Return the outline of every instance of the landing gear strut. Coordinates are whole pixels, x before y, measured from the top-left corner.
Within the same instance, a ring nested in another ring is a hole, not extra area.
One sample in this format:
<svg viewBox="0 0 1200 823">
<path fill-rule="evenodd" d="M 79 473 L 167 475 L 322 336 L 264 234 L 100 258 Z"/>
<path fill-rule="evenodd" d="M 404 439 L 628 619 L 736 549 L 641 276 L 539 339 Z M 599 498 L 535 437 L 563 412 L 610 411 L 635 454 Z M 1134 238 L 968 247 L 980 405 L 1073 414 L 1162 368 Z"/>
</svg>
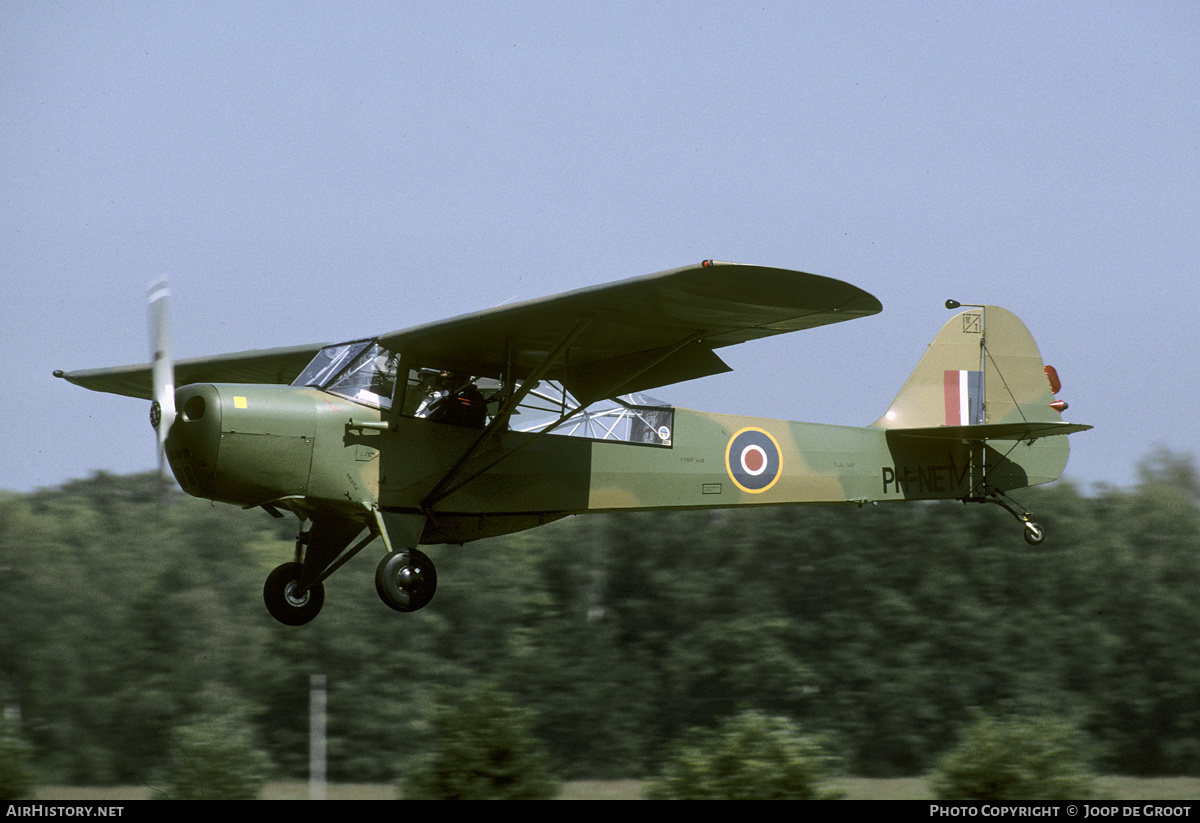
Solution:
<svg viewBox="0 0 1200 823">
<path fill-rule="evenodd" d="M 1000 489 L 986 488 L 984 496 L 962 498 L 964 503 L 991 503 L 999 506 L 1007 511 L 1023 524 L 1023 535 L 1026 542 L 1031 545 L 1040 545 L 1045 539 L 1045 530 L 1041 525 L 1031 519 L 1032 513 L 1009 498 Z"/>
<path fill-rule="evenodd" d="M 311 530 L 301 530 L 297 536 L 294 561 L 277 567 L 268 577 L 264 586 L 264 601 L 269 613 L 282 624 L 293 626 L 303 625 L 313 620 L 321 610 L 324 600 L 323 580 L 375 538 L 374 533 L 348 549 L 351 540 L 362 530 L 361 524 L 352 520 L 322 517 L 314 520 Z"/>
<path fill-rule="evenodd" d="M 383 513 L 376 507 L 370 507 L 373 523 L 369 523 L 366 535 L 351 545 L 364 528 L 361 520 L 343 516 L 318 515 L 309 531 L 301 531 L 297 537 L 294 562 L 282 564 L 269 575 L 264 586 L 264 600 L 269 613 L 282 624 L 300 626 L 313 620 L 321 610 L 324 600 L 323 581 L 379 536 L 388 550 L 377 569 L 375 580 L 377 592 L 386 605 L 399 612 L 416 611 L 429 603 L 436 591 L 437 573 L 432 561 L 416 548 L 398 548 L 418 544 L 425 522 L 425 515 Z"/>
</svg>

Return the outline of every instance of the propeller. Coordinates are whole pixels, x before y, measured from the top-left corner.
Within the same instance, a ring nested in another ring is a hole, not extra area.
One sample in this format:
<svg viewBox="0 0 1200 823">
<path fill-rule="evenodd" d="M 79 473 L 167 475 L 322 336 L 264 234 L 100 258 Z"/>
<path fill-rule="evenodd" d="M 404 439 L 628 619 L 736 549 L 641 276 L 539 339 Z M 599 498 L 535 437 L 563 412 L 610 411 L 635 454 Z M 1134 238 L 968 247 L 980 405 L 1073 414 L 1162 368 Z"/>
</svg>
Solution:
<svg viewBox="0 0 1200 823">
<path fill-rule="evenodd" d="M 150 420 L 157 433 L 159 470 L 160 477 L 165 479 L 167 470 L 165 450 L 167 435 L 176 418 L 174 365 L 170 341 L 168 310 L 169 289 L 167 280 L 163 278 L 151 284 L 148 298 L 152 360 L 152 402 Z"/>
</svg>

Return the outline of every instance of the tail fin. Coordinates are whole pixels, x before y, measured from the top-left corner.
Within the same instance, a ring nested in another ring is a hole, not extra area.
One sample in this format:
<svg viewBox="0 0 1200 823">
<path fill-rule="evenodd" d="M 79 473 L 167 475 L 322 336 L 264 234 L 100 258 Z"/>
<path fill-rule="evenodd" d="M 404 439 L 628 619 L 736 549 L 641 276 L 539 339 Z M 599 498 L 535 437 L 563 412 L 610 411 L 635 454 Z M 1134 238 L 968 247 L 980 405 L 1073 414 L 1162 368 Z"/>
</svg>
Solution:
<svg viewBox="0 0 1200 823">
<path fill-rule="evenodd" d="M 1060 387 L 1056 371 L 1044 365 L 1035 342 L 1024 324 L 1013 314 L 996 306 L 976 306 L 956 315 L 945 324 L 883 417 L 873 425 L 887 430 L 887 442 L 898 467 L 905 462 L 920 466 L 925 456 L 949 449 L 951 466 L 965 457 L 968 473 L 963 502 L 990 502 L 1002 506 L 1024 524 L 1026 541 L 1036 545 L 1044 539 L 1044 530 L 1031 520 L 1030 513 L 1006 495 L 1009 490 L 1050 482 L 1061 476 L 1070 453 L 1067 438 L 1056 436 L 1092 428 L 1064 422 L 1060 415 L 1066 404 L 1053 400 Z"/>
<path fill-rule="evenodd" d="M 945 324 L 883 417 L 872 425 L 914 436 L 978 440 L 996 439 L 1021 440 L 1085 430 L 1091 427 L 1064 423 L 1060 411 L 1066 405 L 1054 401 L 1059 382 L 1052 368 L 1045 367 L 1038 349 L 1026 326 L 1012 313 L 997 306 L 980 306 L 958 313 Z"/>
</svg>

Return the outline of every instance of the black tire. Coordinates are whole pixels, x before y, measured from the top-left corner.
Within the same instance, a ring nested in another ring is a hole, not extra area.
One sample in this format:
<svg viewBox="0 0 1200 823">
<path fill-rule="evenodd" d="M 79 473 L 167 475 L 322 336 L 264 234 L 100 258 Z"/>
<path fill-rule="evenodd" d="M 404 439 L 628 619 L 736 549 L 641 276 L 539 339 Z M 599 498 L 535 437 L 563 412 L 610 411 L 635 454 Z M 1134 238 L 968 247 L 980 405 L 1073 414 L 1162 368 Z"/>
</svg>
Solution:
<svg viewBox="0 0 1200 823">
<path fill-rule="evenodd" d="M 401 552 L 393 552 L 384 556 L 377 568 L 375 581 L 377 592 L 384 603 L 398 612 L 410 612 L 418 610 L 430 602 L 436 590 L 437 580 L 436 570 L 431 560 L 419 550 L 411 549 Z"/>
<path fill-rule="evenodd" d="M 1045 539 L 1045 530 L 1038 524 L 1030 521 L 1025 523 L 1024 530 L 1024 538 L 1029 545 L 1040 545 Z"/>
<path fill-rule="evenodd" d="M 322 609 L 324 598 L 323 584 L 316 583 L 300 596 L 295 595 L 301 575 L 302 564 L 295 562 L 282 564 L 271 572 L 264 585 L 264 602 L 269 613 L 279 622 L 291 626 L 303 625 L 314 619 Z"/>
</svg>

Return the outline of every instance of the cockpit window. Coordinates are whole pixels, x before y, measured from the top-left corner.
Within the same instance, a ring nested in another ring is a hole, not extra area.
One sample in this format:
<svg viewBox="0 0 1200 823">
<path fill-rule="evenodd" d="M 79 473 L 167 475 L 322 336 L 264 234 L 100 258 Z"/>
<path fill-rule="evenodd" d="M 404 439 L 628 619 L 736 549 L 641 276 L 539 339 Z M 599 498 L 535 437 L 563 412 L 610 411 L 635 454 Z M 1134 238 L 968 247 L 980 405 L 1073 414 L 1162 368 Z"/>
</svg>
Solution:
<svg viewBox="0 0 1200 823">
<path fill-rule="evenodd" d="M 359 355 L 329 386 L 327 390 L 346 398 L 384 409 L 390 408 L 394 386 L 398 359 L 395 354 L 384 349 L 377 344 L 373 344 Z"/>
<path fill-rule="evenodd" d="M 474 428 L 485 428 L 488 417 L 488 403 L 480 389 L 477 378 L 468 375 L 430 369 L 420 369 L 410 372 L 408 396 L 415 405 L 412 411 L 414 417 L 430 419 L 438 422 Z"/>
<path fill-rule="evenodd" d="M 313 386 L 361 403 L 386 410 L 391 406 L 398 359 L 397 355 L 368 340 L 327 347 L 321 351 L 292 385 Z"/>
<path fill-rule="evenodd" d="M 561 383 L 552 380 L 536 383 L 500 422 L 506 430 L 648 445 L 669 448 L 673 444 L 674 407 L 645 394 L 630 394 L 599 401 L 582 408 Z M 482 429 L 501 412 L 505 397 L 520 384 L 505 387 L 495 379 L 422 366 L 406 368 L 402 415 L 447 424 Z M 324 347 L 291 385 L 311 386 L 381 410 L 390 410 L 394 395 L 400 356 L 369 339 Z"/>
<path fill-rule="evenodd" d="M 308 386 L 323 388 L 359 354 L 372 343 L 369 339 L 342 344 L 327 346 L 320 351 L 293 382 L 293 386 Z"/>
<path fill-rule="evenodd" d="M 512 429 L 527 432 L 546 431 L 555 435 L 668 447 L 673 444 L 674 408 L 664 402 L 644 394 L 631 394 L 595 402 L 563 420 L 562 416 L 578 404 L 563 386 L 555 381 L 547 381 L 537 385 L 518 407 L 518 417 L 514 417 Z"/>
</svg>

